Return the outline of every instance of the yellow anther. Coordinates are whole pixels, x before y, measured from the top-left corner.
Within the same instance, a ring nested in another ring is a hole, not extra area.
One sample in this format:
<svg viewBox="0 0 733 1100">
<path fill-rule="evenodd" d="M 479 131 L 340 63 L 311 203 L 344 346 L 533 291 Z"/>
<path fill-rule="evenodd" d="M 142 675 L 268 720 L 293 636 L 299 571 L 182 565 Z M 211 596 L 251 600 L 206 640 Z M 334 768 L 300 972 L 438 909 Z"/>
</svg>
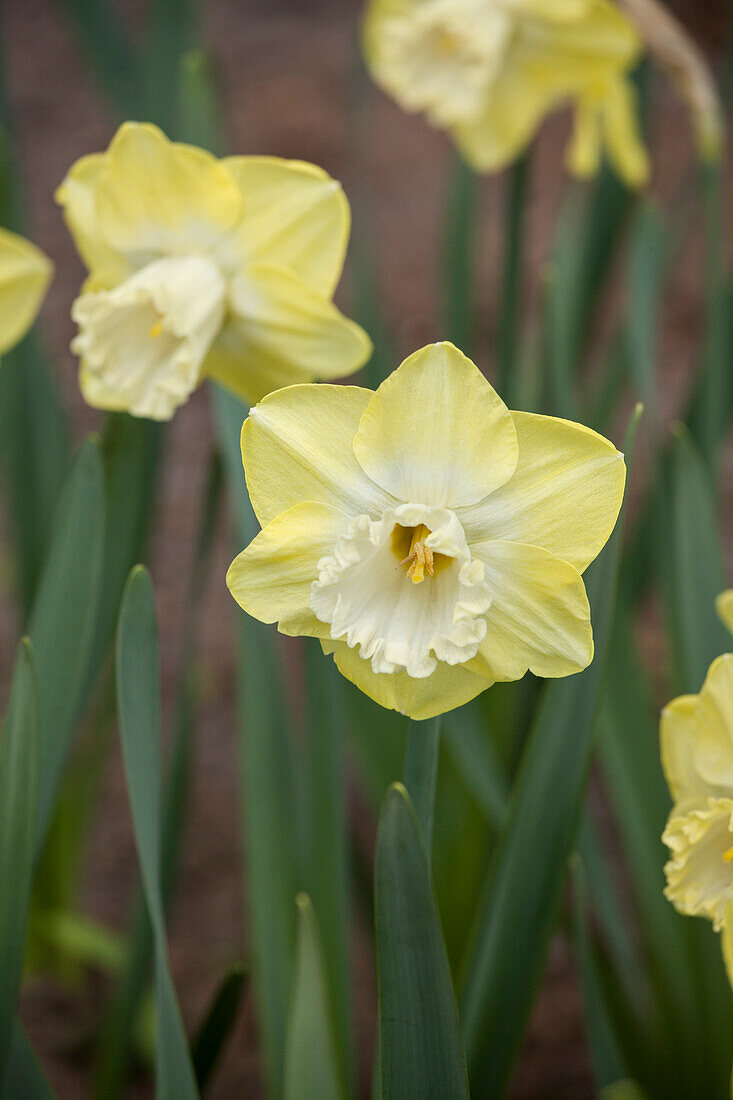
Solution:
<svg viewBox="0 0 733 1100">
<path fill-rule="evenodd" d="M 158 337 L 162 334 L 163 330 L 163 324 L 162 319 L 160 319 L 152 325 L 149 331 L 149 336 L 154 339 Z"/>
<path fill-rule="evenodd" d="M 409 567 L 407 571 L 407 577 L 415 584 L 423 582 L 426 571 L 430 577 L 434 575 L 434 563 L 432 550 L 425 545 L 424 541 L 431 532 L 423 523 L 414 529 L 412 536 L 409 554 L 400 562 L 403 566 L 409 563 Z"/>
<path fill-rule="evenodd" d="M 723 859 L 726 863 L 730 863 L 733 859 L 733 845 L 723 854 Z"/>
</svg>

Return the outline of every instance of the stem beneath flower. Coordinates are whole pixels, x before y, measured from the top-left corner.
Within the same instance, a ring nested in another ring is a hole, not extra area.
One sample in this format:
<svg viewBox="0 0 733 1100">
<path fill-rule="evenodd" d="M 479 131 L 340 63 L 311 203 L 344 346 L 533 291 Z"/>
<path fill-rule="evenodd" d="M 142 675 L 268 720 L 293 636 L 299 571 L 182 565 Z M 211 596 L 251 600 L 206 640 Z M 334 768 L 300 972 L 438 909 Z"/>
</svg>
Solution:
<svg viewBox="0 0 733 1100">
<path fill-rule="evenodd" d="M 404 770 L 404 782 L 412 801 L 423 832 L 429 863 L 431 859 L 435 796 L 440 738 L 441 716 L 424 721 L 411 721 L 408 730 Z"/>
</svg>

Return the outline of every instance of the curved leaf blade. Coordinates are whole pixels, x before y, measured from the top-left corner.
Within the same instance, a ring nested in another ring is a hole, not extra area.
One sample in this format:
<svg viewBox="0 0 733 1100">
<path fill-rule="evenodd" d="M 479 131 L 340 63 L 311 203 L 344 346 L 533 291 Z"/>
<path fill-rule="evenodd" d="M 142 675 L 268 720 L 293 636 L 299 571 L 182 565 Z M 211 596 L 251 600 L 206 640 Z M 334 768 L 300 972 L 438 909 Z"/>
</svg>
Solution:
<svg viewBox="0 0 733 1100">
<path fill-rule="evenodd" d="M 417 817 L 404 785 L 396 783 L 388 791 L 380 817 L 377 840 L 375 891 L 382 1095 L 391 1099 L 437 1095 L 443 1100 L 467 1100 L 468 1086 L 458 1014 L 441 926 L 432 888 L 428 860 Z"/>
<path fill-rule="evenodd" d="M 160 738 L 159 662 L 156 617 L 152 584 L 148 573 L 142 566 L 132 571 L 124 593 L 117 634 L 117 683 L 119 724 L 131 811 L 145 897 L 154 938 L 155 960 L 155 994 L 157 1013 L 156 1063 L 157 1095 L 168 1100 L 194 1100 L 198 1095 L 192 1063 L 168 962 L 161 874 L 162 778 Z"/>
</svg>

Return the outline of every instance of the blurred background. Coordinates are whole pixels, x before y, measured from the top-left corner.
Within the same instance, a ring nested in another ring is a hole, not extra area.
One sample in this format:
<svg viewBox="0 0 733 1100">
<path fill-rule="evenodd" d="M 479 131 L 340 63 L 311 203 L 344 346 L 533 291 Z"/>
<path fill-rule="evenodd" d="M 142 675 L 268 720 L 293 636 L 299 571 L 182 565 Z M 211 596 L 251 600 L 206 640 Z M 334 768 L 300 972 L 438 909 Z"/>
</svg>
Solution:
<svg viewBox="0 0 733 1100">
<path fill-rule="evenodd" d="M 350 315 L 357 315 L 366 240 L 387 343 L 371 330 L 387 370 L 418 346 L 443 337 L 439 286 L 447 172 L 454 155 L 447 137 L 406 114 L 369 84 L 358 55 L 357 34 L 360 5 L 352 0 L 208 0 L 203 6 L 203 40 L 213 59 L 221 91 L 226 147 L 232 153 L 263 153 L 312 161 L 342 181 L 352 205 L 354 224 L 346 271 L 336 299 Z M 232 532 L 225 517 L 218 524 L 201 610 L 201 638 L 196 669 L 197 711 L 193 778 L 182 870 L 169 924 L 172 967 L 184 1018 L 191 1029 L 202 1016 L 227 965 L 244 957 L 247 919 L 242 887 L 235 737 L 233 607 L 223 579 L 231 556 Z M 29 235 L 53 258 L 57 275 L 41 316 L 41 330 L 58 370 L 58 383 L 77 439 L 99 426 L 100 417 L 82 402 L 69 344 L 74 332 L 69 310 L 84 274 L 52 195 L 71 163 L 85 153 L 105 149 L 119 121 L 100 90 L 78 42 L 66 0 L 5 0 L 2 13 L 3 58 L 27 202 Z M 200 519 L 199 503 L 214 441 L 207 392 L 200 388 L 170 424 L 149 555 L 160 615 L 164 703 L 168 720 L 183 649 L 188 576 Z M 535 1007 L 512 1087 L 513 1098 L 593 1096 L 577 982 L 569 947 L 560 933 L 553 943 L 545 983 Z M 58 1095 L 72 1099 L 90 1094 L 90 1042 L 108 983 L 100 971 L 86 968 L 66 978 L 40 976 L 25 983 L 21 1015 Z M 80 905 L 85 913 L 113 929 L 125 927 L 137 878 L 137 866 L 118 745 L 114 738 L 86 851 Z M 663 433 L 685 403 L 700 342 L 702 265 L 699 233 L 688 233 L 665 286 L 657 354 L 660 404 L 650 431 Z M 529 188 L 527 273 L 521 325 L 529 331 L 537 321 L 553 228 L 566 182 L 561 159 L 570 119 L 561 115 L 545 124 L 533 155 Z M 501 257 L 504 177 L 480 180 L 477 256 L 475 359 L 493 378 Z M 686 109 L 665 81 L 652 86 L 649 108 L 654 194 L 668 204 L 689 180 L 692 143 Z M 253 1006 L 246 992 L 236 1029 L 207 1095 L 213 1098 L 262 1096 Z M 733 9 L 729 0 L 682 0 L 672 6 L 698 43 L 733 82 Z M 353 974 L 360 1078 L 369 1080 L 374 1039 L 375 992 L 369 931 L 355 918 Z M 0 669 L 10 669 L 18 633 L 4 549 L 0 561 Z M 368 861 L 376 822 L 354 775 L 350 781 L 350 811 L 355 842 Z M 625 309 L 624 290 L 610 286 L 593 338 L 602 342 Z M 115 3 L 133 38 L 145 23 L 144 3 Z M 730 454 L 726 460 L 724 524 L 729 561 L 733 550 Z M 141 1065 L 126 1096 L 152 1096 L 151 1077 Z M 652 612 L 643 623 L 645 646 L 654 663 L 659 631 Z M 9 680 L 3 672 L 0 683 L 4 704 Z"/>
</svg>

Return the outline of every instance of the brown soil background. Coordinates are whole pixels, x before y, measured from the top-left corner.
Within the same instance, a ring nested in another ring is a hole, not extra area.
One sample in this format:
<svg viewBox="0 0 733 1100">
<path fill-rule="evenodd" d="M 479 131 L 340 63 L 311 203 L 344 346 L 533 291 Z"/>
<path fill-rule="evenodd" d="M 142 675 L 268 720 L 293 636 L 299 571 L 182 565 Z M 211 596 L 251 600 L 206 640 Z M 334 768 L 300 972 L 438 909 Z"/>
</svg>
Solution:
<svg viewBox="0 0 733 1100">
<path fill-rule="evenodd" d="M 381 299 L 402 353 L 441 337 L 437 315 L 439 224 L 450 149 L 445 139 L 374 92 L 356 135 L 350 105 L 359 4 L 306 0 L 210 0 L 205 6 L 205 36 L 221 76 L 228 146 L 238 153 L 267 153 L 315 161 L 344 182 L 358 213 L 367 210 L 375 225 Z M 206 691 L 198 716 L 194 778 L 183 870 L 170 924 L 170 945 L 174 975 L 188 1029 L 194 1030 L 225 968 L 243 955 L 246 923 L 242 884 L 235 767 L 234 676 L 230 605 L 223 578 L 229 559 L 230 534 L 223 529 L 217 540 L 204 607 L 200 652 Z M 68 347 L 73 331 L 68 309 L 84 274 L 51 196 L 68 167 L 79 155 L 106 147 L 115 127 L 60 11 L 50 0 L 9 0 L 5 5 L 5 39 L 34 237 L 56 263 L 56 279 L 41 317 L 77 438 L 99 424 L 98 415 L 82 404 Z M 160 614 L 164 696 L 170 702 L 181 650 L 186 585 L 198 520 L 198 502 L 212 438 L 207 396 L 200 390 L 171 424 L 150 557 Z M 578 992 L 567 945 L 559 937 L 553 944 L 545 983 L 536 1005 L 512 1089 L 514 1100 L 592 1097 Z M 29 983 L 22 1000 L 22 1016 L 60 1098 L 68 1100 L 89 1096 L 89 1067 L 82 1048 L 102 1006 L 103 980 L 95 976 L 73 991 L 40 979 Z M 136 863 L 119 753 L 114 746 L 91 842 L 81 905 L 86 912 L 116 928 L 124 928 L 136 876 Z M 673 273 L 666 303 L 660 360 L 665 376 L 665 421 L 673 417 L 694 362 L 699 334 L 700 259 L 693 243 Z M 535 318 L 541 269 L 564 180 L 556 152 L 567 131 L 567 119 L 548 124 L 536 150 L 530 209 L 530 278 L 526 296 L 526 322 Z M 489 368 L 496 310 L 501 232 L 501 178 L 483 183 L 479 269 L 480 362 Z M 655 192 L 673 195 L 689 165 L 688 120 L 668 89 L 655 95 Z M 213 1099 L 262 1096 L 253 1008 L 246 998 L 235 1032 L 207 1095 Z M 356 950 L 355 993 L 360 1063 L 367 1078 L 374 1030 L 374 981 L 367 953 Z M 689 2 L 685 9 L 699 39 L 714 50 L 722 45 L 727 5 Z M 9 669 L 17 631 L 8 593 L 0 595 L 0 669 Z M 141 1074 L 128 1090 L 131 1097 L 152 1096 L 150 1079 Z M 137 5 L 124 5 L 134 28 L 140 15 Z M 348 268 L 341 295 L 348 302 Z"/>
</svg>

